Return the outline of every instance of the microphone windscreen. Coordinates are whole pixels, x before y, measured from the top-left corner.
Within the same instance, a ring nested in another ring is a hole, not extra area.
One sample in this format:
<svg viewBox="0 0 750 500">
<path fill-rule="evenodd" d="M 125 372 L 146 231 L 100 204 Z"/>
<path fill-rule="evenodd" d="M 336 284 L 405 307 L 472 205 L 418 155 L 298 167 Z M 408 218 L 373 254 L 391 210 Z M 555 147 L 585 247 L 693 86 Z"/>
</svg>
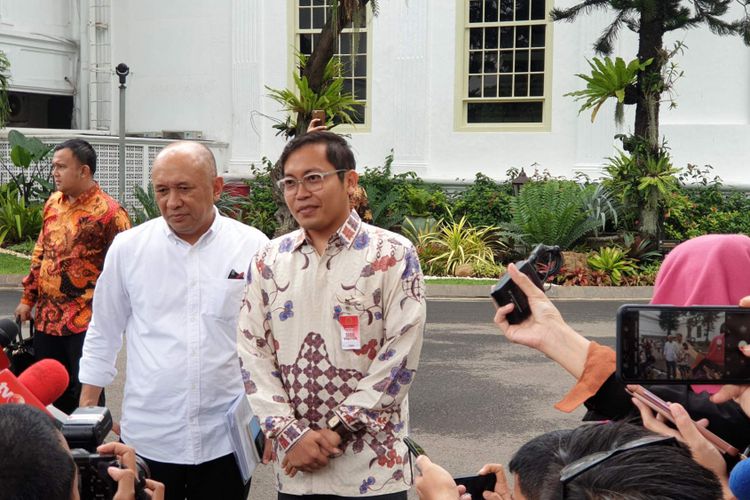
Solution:
<svg viewBox="0 0 750 500">
<path fill-rule="evenodd" d="M 33 364 L 18 376 L 18 380 L 33 394 L 46 406 L 51 404 L 61 396 L 67 388 L 69 383 L 69 376 L 66 369 L 59 361 L 52 359 L 43 359 Z"/>
<path fill-rule="evenodd" d="M 750 500 L 750 459 L 746 459 L 739 462 L 731 471 L 729 479 L 729 487 L 738 500 Z"/>
</svg>

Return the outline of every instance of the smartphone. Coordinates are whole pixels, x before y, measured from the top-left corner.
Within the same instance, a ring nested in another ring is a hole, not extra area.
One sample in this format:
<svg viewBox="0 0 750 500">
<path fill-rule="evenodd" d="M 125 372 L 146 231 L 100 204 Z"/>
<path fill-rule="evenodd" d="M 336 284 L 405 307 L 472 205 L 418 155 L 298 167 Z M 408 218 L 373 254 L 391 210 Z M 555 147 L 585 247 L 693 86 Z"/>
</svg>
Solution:
<svg viewBox="0 0 750 500">
<path fill-rule="evenodd" d="M 466 493 L 469 493 L 472 499 L 478 498 L 479 499 L 483 498 L 483 491 L 494 491 L 496 480 L 496 475 L 492 473 L 484 475 L 464 476 L 455 477 L 453 478 L 457 485 L 464 485 L 466 488 Z"/>
<path fill-rule="evenodd" d="M 499 308 L 509 303 L 514 303 L 514 308 L 506 317 L 510 324 L 518 324 L 522 322 L 530 316 L 531 312 L 527 297 L 518 286 L 512 280 L 509 274 L 505 273 L 493 288 L 490 294 Z M 528 259 L 515 264 L 519 271 L 527 275 L 531 280 L 539 289 L 543 290 L 543 284 L 534 266 Z"/>
<path fill-rule="evenodd" d="M 667 403 L 652 392 L 639 385 L 631 385 L 625 390 L 632 396 L 642 402 L 669 421 L 674 424 L 674 419 Z M 700 433 L 710 441 L 721 453 L 725 453 L 731 456 L 738 456 L 744 459 L 744 455 L 740 455 L 739 450 L 703 426 L 697 425 L 696 427 Z"/>
<path fill-rule="evenodd" d="M 409 451 L 415 458 L 421 455 L 427 455 L 423 448 L 412 439 L 407 436 L 403 438 L 404 445 L 405 444 Z"/>
<path fill-rule="evenodd" d="M 616 327 L 617 377 L 621 381 L 628 384 L 701 384 L 750 383 L 750 359 L 739 348 L 750 343 L 750 309 L 733 306 L 692 306 L 688 307 L 653 305 L 634 305 L 626 304 L 618 309 Z"/>
<path fill-rule="evenodd" d="M 313 120 L 318 119 L 319 121 L 318 126 L 322 126 L 326 125 L 326 115 L 325 110 L 319 109 L 317 109 L 312 111 L 312 118 Z"/>
<path fill-rule="evenodd" d="M 254 447 L 255 457 L 259 463 L 262 462 L 263 457 L 265 448 L 265 436 L 261 430 L 259 420 L 257 416 L 253 416 L 250 421 L 250 430 L 253 441 Z"/>
</svg>

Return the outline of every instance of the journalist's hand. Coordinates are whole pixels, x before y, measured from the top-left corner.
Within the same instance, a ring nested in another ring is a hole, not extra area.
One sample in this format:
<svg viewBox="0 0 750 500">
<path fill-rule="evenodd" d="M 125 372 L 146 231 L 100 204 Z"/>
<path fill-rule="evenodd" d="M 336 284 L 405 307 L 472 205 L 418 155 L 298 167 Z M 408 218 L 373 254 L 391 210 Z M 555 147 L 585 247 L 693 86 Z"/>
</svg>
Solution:
<svg viewBox="0 0 750 500">
<path fill-rule="evenodd" d="M 98 446 L 96 451 L 100 454 L 114 454 L 123 468 L 111 467 L 108 468 L 108 473 L 117 483 L 118 487 L 113 499 L 116 500 L 130 500 L 135 498 L 136 464 L 135 452 L 133 448 L 118 442 L 111 442 Z"/>
<path fill-rule="evenodd" d="M 484 492 L 482 497 L 486 500 L 513 500 L 513 494 L 504 472 L 503 466 L 499 464 L 485 464 L 480 470 L 478 474 L 483 475 L 494 473 L 496 477 L 496 484 L 493 492 Z"/>
<path fill-rule="evenodd" d="M 16 318 L 19 318 L 21 322 L 29 321 L 31 318 L 31 314 L 32 306 L 23 303 L 19 303 L 16 308 L 14 313 Z"/>
<path fill-rule="evenodd" d="M 420 455 L 416 460 L 416 464 L 421 474 L 415 478 L 415 484 L 418 496 L 422 500 L 463 500 L 463 497 L 459 495 L 458 487 L 449 473 L 444 469 L 438 465 L 433 463 L 426 455 Z"/>
<path fill-rule="evenodd" d="M 514 283 L 518 285 L 527 297 L 532 315 L 520 324 L 512 325 L 507 321 L 507 315 L 515 308 L 512 303 L 499 308 L 496 313 L 494 321 L 510 341 L 536 349 L 555 361 L 575 377 L 580 378 L 584 367 L 589 345 L 589 341 L 575 331 L 565 322 L 557 309 L 545 295 L 543 291 L 536 287 L 527 276 L 519 271 L 514 264 L 510 264 L 507 271 Z"/>
<path fill-rule="evenodd" d="M 288 476 L 293 477 L 297 471 L 309 472 L 313 472 L 327 466 L 329 456 L 341 453 L 339 449 L 332 447 L 319 431 L 308 430 L 291 448 L 286 454 L 281 465 Z"/>
<path fill-rule="evenodd" d="M 315 118 L 316 119 L 312 119 L 308 126 L 307 133 L 313 132 L 324 131 L 328 130 L 327 126 L 325 126 L 324 122 L 323 124 L 321 119 Z"/>
</svg>

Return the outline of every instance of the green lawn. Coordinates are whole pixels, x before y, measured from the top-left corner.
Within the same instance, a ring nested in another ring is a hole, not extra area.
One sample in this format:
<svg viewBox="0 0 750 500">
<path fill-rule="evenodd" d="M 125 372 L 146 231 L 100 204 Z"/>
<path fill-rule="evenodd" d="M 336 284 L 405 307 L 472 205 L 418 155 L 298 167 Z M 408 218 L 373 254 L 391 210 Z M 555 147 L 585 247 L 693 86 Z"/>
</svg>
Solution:
<svg viewBox="0 0 750 500">
<path fill-rule="evenodd" d="M 29 259 L 20 258 L 12 255 L 0 253 L 0 275 L 9 274 L 27 274 L 29 271 L 30 263 Z"/>
<path fill-rule="evenodd" d="M 494 279 L 474 279 L 452 278 L 426 278 L 426 284 L 437 285 L 490 285 L 494 284 L 498 281 Z"/>
</svg>

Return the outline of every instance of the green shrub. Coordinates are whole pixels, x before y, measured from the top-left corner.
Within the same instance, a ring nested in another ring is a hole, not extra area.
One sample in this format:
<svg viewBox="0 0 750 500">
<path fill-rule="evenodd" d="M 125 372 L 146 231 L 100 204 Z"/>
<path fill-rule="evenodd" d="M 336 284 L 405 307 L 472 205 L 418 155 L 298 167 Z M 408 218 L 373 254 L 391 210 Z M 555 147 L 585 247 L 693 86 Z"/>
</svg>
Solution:
<svg viewBox="0 0 750 500">
<path fill-rule="evenodd" d="M 42 212 L 43 206 L 39 204 L 28 204 L 21 195 L 18 189 L 9 183 L 0 187 L 0 244 L 10 244 L 23 242 L 36 239 L 41 229 L 42 223 Z"/>
<path fill-rule="evenodd" d="M 588 259 L 588 265 L 594 271 L 599 271 L 605 273 L 611 280 L 613 284 L 620 284 L 624 276 L 630 275 L 636 273 L 636 268 L 632 259 L 630 259 L 622 249 L 615 247 L 604 247 L 597 252 L 593 252 Z"/>
<path fill-rule="evenodd" d="M 132 205 L 128 211 L 132 226 L 135 226 L 157 217 L 161 215 L 160 211 L 156 202 L 153 186 L 150 182 L 148 186 L 145 190 L 140 186 L 134 186 L 134 195 L 140 206 Z"/>
<path fill-rule="evenodd" d="M 518 196 L 514 197 L 511 203 L 512 221 L 508 226 L 514 237 L 520 240 L 528 248 L 540 243 L 560 246 L 563 250 L 571 248 L 578 240 L 601 225 L 599 221 L 585 209 L 586 192 L 575 182 L 569 181 L 550 180 L 542 182 L 531 182 L 525 185 Z"/>
<path fill-rule="evenodd" d="M 278 226 L 278 222 L 275 217 L 277 206 L 273 194 L 273 183 L 271 172 L 274 166 L 270 160 L 264 157 L 260 168 L 253 165 L 251 169 L 252 179 L 246 181 L 250 189 L 247 197 L 231 195 L 224 192 L 217 204 L 218 209 L 224 214 L 246 224 L 253 226 L 266 234 L 269 238 L 273 238 Z"/>
<path fill-rule="evenodd" d="M 499 278 L 506 270 L 505 266 L 497 263 L 491 263 L 483 261 L 477 261 L 472 265 L 473 275 L 474 277 Z"/>
<path fill-rule="evenodd" d="M 466 216 L 469 221 L 476 226 L 500 225 L 502 223 L 509 222 L 511 218 L 510 206 L 512 197 L 512 188 L 510 183 L 498 183 L 481 173 L 477 173 L 473 184 L 462 191 L 453 194 L 450 198 L 453 213 L 455 217 Z"/>
</svg>

